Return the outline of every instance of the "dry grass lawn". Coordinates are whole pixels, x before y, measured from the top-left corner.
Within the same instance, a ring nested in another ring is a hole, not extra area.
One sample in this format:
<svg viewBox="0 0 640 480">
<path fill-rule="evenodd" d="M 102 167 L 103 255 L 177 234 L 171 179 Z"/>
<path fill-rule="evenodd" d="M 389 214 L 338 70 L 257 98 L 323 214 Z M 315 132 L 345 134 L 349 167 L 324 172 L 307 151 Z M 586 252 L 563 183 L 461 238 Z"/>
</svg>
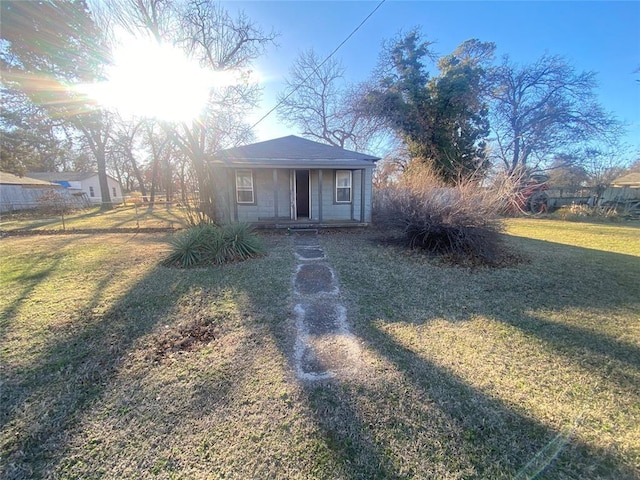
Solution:
<svg viewBox="0 0 640 480">
<path fill-rule="evenodd" d="M 530 261 L 501 269 L 469 269 L 453 267 L 381 242 L 375 232 L 324 234 L 319 239 L 337 274 L 350 325 L 362 344 L 362 366 L 358 374 L 325 383 L 303 384 L 296 380 L 290 361 L 295 335 L 292 319 L 291 290 L 295 261 L 291 239 L 282 233 L 264 236 L 268 256 L 218 268 L 179 270 L 159 266 L 168 249 L 166 235 L 73 235 L 0 239 L 2 295 L 0 299 L 0 476 L 4 478 L 265 478 L 302 479 L 465 478 L 528 479 L 640 478 L 640 231 L 634 226 L 576 224 L 542 220 L 512 220 L 506 242 Z"/>
<path fill-rule="evenodd" d="M 119 206 L 111 210 L 102 211 L 99 206 L 65 214 L 63 218 L 60 214 L 45 214 L 35 211 L 17 212 L 13 214 L 3 213 L 0 219 L 0 230 L 4 231 L 39 230 L 72 230 L 95 229 L 134 229 L 138 228 L 157 229 L 181 228 L 187 226 L 188 211 L 179 206 L 168 206 L 159 204 L 152 207 L 142 205 L 137 206 L 131 205 Z"/>
</svg>

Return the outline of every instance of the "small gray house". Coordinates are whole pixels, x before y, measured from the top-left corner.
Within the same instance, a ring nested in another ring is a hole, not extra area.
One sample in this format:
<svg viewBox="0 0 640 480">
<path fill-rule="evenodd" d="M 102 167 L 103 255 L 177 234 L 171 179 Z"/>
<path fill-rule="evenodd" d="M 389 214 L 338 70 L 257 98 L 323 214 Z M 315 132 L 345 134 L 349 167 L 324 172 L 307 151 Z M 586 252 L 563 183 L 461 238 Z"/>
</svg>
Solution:
<svg viewBox="0 0 640 480">
<path fill-rule="evenodd" d="M 216 195 L 216 214 L 220 222 L 248 222 L 260 226 L 364 226 L 371 222 L 372 188 L 372 175 L 377 157 L 316 142 L 295 136 L 288 136 L 280 138 L 221 151 L 216 154 L 211 163 L 213 169 Z"/>
</svg>

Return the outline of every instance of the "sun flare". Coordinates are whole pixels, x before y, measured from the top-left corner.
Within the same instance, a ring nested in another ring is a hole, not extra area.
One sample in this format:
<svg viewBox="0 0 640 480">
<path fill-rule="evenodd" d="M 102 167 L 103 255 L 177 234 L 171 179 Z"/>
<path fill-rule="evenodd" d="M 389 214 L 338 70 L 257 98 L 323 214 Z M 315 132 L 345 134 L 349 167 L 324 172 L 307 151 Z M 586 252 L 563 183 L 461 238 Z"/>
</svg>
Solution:
<svg viewBox="0 0 640 480">
<path fill-rule="evenodd" d="M 196 62 L 189 60 L 179 48 L 146 40 L 137 40 L 127 41 L 113 52 L 114 63 L 106 71 L 107 81 L 80 87 L 83 91 L 105 107 L 113 109 L 126 116 L 150 117 L 170 121 L 188 121 L 198 117 L 206 105 L 212 89 L 237 82 L 237 76 L 229 72 L 217 72 L 201 68 Z"/>
</svg>

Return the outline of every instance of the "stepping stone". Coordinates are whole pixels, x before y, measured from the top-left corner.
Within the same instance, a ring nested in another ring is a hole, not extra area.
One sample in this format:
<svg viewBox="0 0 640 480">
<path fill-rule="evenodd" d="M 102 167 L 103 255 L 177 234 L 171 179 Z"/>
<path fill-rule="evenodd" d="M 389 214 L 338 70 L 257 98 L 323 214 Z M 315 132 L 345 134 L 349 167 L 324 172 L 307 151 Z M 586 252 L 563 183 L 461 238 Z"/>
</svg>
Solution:
<svg viewBox="0 0 640 480">
<path fill-rule="evenodd" d="M 295 279 L 295 286 L 298 293 L 306 295 L 325 293 L 337 293 L 337 288 L 334 284 L 334 276 L 333 272 L 327 265 L 317 264 L 299 264 Z"/>
<path fill-rule="evenodd" d="M 296 235 L 294 238 L 294 245 L 298 246 L 307 247 L 319 247 L 319 243 L 317 235 Z"/>
<path fill-rule="evenodd" d="M 302 350 L 298 353 L 299 357 L 297 368 L 299 376 L 304 379 L 313 380 L 331 378 L 341 371 L 353 369 L 358 361 L 358 347 L 352 335 L 348 334 L 338 334 L 336 335 L 326 335 L 318 337 L 307 337 L 306 339 L 300 338 L 303 343 Z"/>
<path fill-rule="evenodd" d="M 359 347 L 354 337 L 349 333 L 346 321 L 346 309 L 342 306 L 329 301 L 318 301 L 307 304 L 298 304 L 295 308 L 297 335 L 295 350 L 296 369 L 299 377 L 304 380 L 320 380 L 332 378 L 341 372 L 354 369 L 359 361 Z"/>
<path fill-rule="evenodd" d="M 322 249 L 313 247 L 302 247 L 295 250 L 297 251 L 295 253 L 299 260 L 313 260 L 324 259 L 325 255 Z"/>
<path fill-rule="evenodd" d="M 326 301 L 318 301 L 308 304 L 300 304 L 296 307 L 298 314 L 301 318 L 302 326 L 306 334 L 311 336 L 340 333 L 348 333 L 346 321 L 346 311 L 344 307 L 333 302 L 324 300 Z"/>
</svg>

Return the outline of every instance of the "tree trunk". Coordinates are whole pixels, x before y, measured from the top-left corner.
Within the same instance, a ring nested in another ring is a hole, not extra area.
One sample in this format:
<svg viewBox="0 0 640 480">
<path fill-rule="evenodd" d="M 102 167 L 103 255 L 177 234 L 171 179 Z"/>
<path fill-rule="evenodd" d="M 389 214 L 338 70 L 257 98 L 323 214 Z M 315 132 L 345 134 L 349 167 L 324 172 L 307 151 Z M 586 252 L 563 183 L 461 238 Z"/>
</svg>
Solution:
<svg viewBox="0 0 640 480">
<path fill-rule="evenodd" d="M 193 162 L 197 178 L 199 191 L 200 209 L 210 220 L 215 222 L 215 202 L 213 180 L 210 170 L 206 162 L 199 156 L 198 160 Z"/>
<path fill-rule="evenodd" d="M 101 209 L 104 210 L 111 210 L 113 207 L 109 190 L 108 179 L 106 171 L 106 158 L 104 145 L 101 141 L 97 146 L 95 153 L 98 170 L 98 175 L 101 192 L 101 202 L 102 200 Z"/>
<path fill-rule="evenodd" d="M 142 195 L 143 202 L 148 202 L 147 193 L 141 173 L 133 155 L 128 151 L 128 157 L 137 180 L 139 185 L 140 191 Z"/>
<path fill-rule="evenodd" d="M 153 159 L 152 170 L 152 174 L 150 192 L 150 202 L 153 206 L 155 203 L 155 197 L 157 181 L 158 173 L 158 167 L 159 161 L 157 157 Z"/>
</svg>

